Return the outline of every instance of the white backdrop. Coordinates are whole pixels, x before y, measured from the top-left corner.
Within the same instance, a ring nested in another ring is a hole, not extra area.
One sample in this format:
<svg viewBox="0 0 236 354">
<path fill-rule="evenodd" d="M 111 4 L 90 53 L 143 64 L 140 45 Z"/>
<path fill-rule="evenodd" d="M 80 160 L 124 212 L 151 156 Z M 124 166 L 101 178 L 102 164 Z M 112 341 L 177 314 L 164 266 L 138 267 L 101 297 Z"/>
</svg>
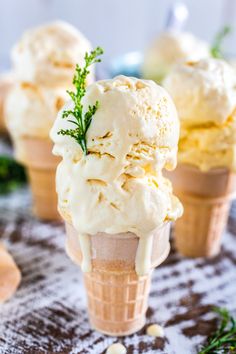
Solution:
<svg viewBox="0 0 236 354">
<path fill-rule="evenodd" d="M 165 24 L 167 14 L 171 4 L 175 2 L 174 0 L 0 0 L 0 66 L 6 65 L 8 61 L 10 48 L 25 29 L 54 19 L 63 19 L 68 21 L 76 26 L 91 40 L 94 45 L 100 45 L 104 47 L 107 59 L 130 50 L 143 49 L 147 43 Z M 217 30 L 221 27 L 226 17 L 233 25 L 236 20 L 236 0 L 184 0 L 190 11 L 190 16 L 186 26 L 187 29 L 206 39 L 211 39 Z M 228 41 L 228 46 L 231 52 L 236 53 L 236 36 Z M 226 14 L 226 5 L 231 3 L 234 9 L 229 10 Z M 235 49 L 231 47 L 235 44 Z"/>
</svg>

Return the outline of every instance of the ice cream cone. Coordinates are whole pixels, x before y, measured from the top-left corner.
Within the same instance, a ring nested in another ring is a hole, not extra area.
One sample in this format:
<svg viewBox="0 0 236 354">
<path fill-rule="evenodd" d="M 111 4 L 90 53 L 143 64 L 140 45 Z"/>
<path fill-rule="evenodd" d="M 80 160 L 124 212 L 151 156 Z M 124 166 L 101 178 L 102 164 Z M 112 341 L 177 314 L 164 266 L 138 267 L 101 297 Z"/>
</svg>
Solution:
<svg viewBox="0 0 236 354">
<path fill-rule="evenodd" d="M 227 169 L 223 168 L 219 168 L 213 169 L 207 172 L 202 172 L 197 168 L 190 165 L 180 164 L 174 172 L 168 174 L 168 178 L 172 181 L 175 193 L 180 199 L 184 207 L 184 214 L 182 218 L 176 221 L 174 228 L 175 243 L 178 251 L 182 254 L 189 257 L 208 257 L 217 255 L 220 250 L 221 236 L 226 226 L 231 202 L 235 195 L 236 187 L 236 175 L 232 173 Z"/>
<path fill-rule="evenodd" d="M 48 139 L 42 139 L 30 137 L 25 137 L 17 140 L 15 148 L 16 153 L 16 157 L 26 168 L 31 188 L 33 199 L 33 212 L 38 218 L 46 220 L 56 220 L 61 218 L 57 210 L 57 197 L 55 185 L 55 174 L 57 165 L 60 159 L 52 155 L 52 142 Z"/>
<path fill-rule="evenodd" d="M 88 301 L 88 309 L 91 325 L 95 329 L 108 335 L 122 336 L 131 334 L 139 330 L 144 326 L 151 280 L 152 269 L 162 263 L 168 255 L 170 247 L 169 244 L 169 234 L 170 226 L 168 222 L 153 233 L 153 243 L 150 272 L 146 275 L 142 276 L 137 275 L 135 269 L 135 260 L 139 239 L 134 233 L 110 234 L 100 233 L 94 236 L 90 236 L 90 240 L 92 259 L 92 271 L 84 274 L 84 278 Z M 82 259 L 82 255 L 78 236 L 75 230 L 70 223 L 66 223 L 67 237 L 67 252 L 74 262 L 81 265 Z"/>
</svg>

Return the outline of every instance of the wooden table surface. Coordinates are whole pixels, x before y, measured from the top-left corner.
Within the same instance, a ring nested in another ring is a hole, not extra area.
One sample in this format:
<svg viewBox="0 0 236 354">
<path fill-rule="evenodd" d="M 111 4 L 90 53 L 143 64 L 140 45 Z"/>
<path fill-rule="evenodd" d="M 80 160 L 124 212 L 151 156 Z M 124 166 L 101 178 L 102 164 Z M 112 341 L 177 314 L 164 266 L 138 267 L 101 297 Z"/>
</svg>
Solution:
<svg viewBox="0 0 236 354">
<path fill-rule="evenodd" d="M 31 216 L 30 207 L 31 202 L 29 193 L 26 188 L 4 197 L 0 198 L 0 239 L 8 248 L 14 257 L 22 272 L 23 277 L 21 285 L 14 298 L 0 307 L 0 354 L 47 353 L 87 353 L 94 354 L 105 353 L 106 348 L 118 338 L 108 337 L 90 329 L 86 309 L 86 301 L 82 283 L 82 276 L 80 270 L 68 258 L 64 250 L 64 228 L 62 224 L 56 223 L 43 223 L 36 220 Z M 156 339 L 145 335 L 145 328 L 136 334 L 119 340 L 127 347 L 128 353 L 173 353 L 186 354 L 197 353 L 198 345 L 204 342 L 205 338 L 215 327 L 216 321 L 210 310 L 212 305 L 226 306 L 231 310 L 236 310 L 236 236 L 232 235 L 235 229 L 235 219 L 231 216 L 229 225 L 231 232 L 225 233 L 221 255 L 209 260 L 200 259 L 194 260 L 181 258 L 175 251 L 171 253 L 166 262 L 154 271 L 147 318 L 147 324 L 158 322 L 165 327 L 166 339 Z"/>
</svg>

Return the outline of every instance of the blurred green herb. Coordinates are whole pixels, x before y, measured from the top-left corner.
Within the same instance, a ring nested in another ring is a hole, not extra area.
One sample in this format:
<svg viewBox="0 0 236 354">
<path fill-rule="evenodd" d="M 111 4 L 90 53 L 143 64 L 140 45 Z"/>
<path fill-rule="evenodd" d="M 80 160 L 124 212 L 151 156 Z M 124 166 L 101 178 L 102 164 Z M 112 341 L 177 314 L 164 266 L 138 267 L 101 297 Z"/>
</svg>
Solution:
<svg viewBox="0 0 236 354">
<path fill-rule="evenodd" d="M 72 116 L 76 119 L 68 119 L 69 122 L 73 123 L 76 127 L 73 129 L 62 129 L 57 133 L 63 135 L 67 135 L 71 137 L 77 141 L 80 145 L 85 155 L 87 155 L 87 151 L 86 134 L 89 127 L 91 123 L 93 115 L 97 112 L 99 104 L 97 100 L 94 105 L 88 107 L 88 110 L 85 114 L 83 111 L 82 99 L 86 92 L 86 78 L 90 72 L 88 68 L 93 64 L 102 61 L 97 57 L 103 54 L 102 48 L 98 47 L 89 54 L 87 52 L 85 55 L 85 64 L 83 68 L 76 64 L 76 69 L 73 81 L 74 87 L 75 85 L 76 92 L 71 91 L 67 91 L 74 103 L 74 110 L 65 110 L 62 117 L 65 118 Z"/>
<path fill-rule="evenodd" d="M 222 46 L 224 40 L 232 30 L 230 26 L 224 26 L 216 35 L 214 39 L 213 43 L 211 47 L 211 54 L 213 58 L 224 58 Z"/>
<path fill-rule="evenodd" d="M 230 314 L 228 310 L 224 308 L 219 308 L 215 307 L 217 308 L 213 308 L 213 311 L 219 315 L 219 321 L 218 328 L 214 334 L 209 337 L 205 346 L 201 348 L 200 352 L 197 354 L 220 354 L 218 353 L 225 354 L 236 353 L 236 323 L 234 318 Z"/>
<path fill-rule="evenodd" d="M 25 183 L 26 183 L 26 177 L 25 172 L 23 167 L 17 163 L 11 158 L 7 156 L 2 156 L 1 154 L 0 159 L 0 195 L 2 195 L 10 192 L 21 186 Z"/>
</svg>

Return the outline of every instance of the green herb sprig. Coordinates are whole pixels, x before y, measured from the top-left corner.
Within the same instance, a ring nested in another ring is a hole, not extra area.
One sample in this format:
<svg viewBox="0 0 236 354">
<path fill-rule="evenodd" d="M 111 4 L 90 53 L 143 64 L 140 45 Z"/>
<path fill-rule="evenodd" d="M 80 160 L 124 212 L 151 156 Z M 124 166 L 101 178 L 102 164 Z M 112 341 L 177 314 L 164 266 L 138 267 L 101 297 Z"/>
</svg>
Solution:
<svg viewBox="0 0 236 354">
<path fill-rule="evenodd" d="M 76 90 L 75 92 L 71 91 L 67 91 L 74 103 L 74 107 L 73 110 L 65 110 L 63 113 L 62 118 L 67 118 L 73 115 L 74 119 L 69 119 L 67 120 L 75 125 L 75 129 L 61 129 L 57 134 L 63 135 L 67 135 L 71 137 L 77 141 L 81 147 L 86 156 L 88 152 L 87 149 L 86 134 L 89 127 L 91 123 L 93 117 L 97 110 L 99 106 L 99 102 L 97 100 L 94 105 L 88 107 L 88 111 L 84 113 L 83 110 L 82 98 L 83 98 L 86 92 L 86 79 L 89 73 L 90 73 L 89 68 L 91 65 L 102 61 L 97 57 L 103 54 L 103 48 L 98 47 L 89 54 L 87 52 L 85 55 L 85 63 L 84 67 L 80 67 L 77 63 L 73 80 L 73 84 Z"/>
<path fill-rule="evenodd" d="M 219 308 L 215 307 L 217 308 L 213 308 L 213 311 L 219 315 L 219 324 L 218 328 L 214 334 L 208 338 L 207 343 L 200 351 L 198 354 L 215 354 L 219 353 L 224 354 L 236 353 L 236 322 L 234 318 L 230 314 L 228 310 L 224 308 Z"/>
<path fill-rule="evenodd" d="M 1 155 L 0 158 L 0 195 L 2 195 L 13 191 L 18 188 L 22 186 L 26 183 L 26 175 L 23 167 L 16 162 L 12 158 L 5 155 Z"/>
<path fill-rule="evenodd" d="M 224 58 L 222 46 L 224 40 L 232 30 L 230 26 L 224 26 L 222 30 L 219 31 L 216 35 L 211 48 L 211 55 L 213 58 L 217 58 L 219 59 Z"/>
</svg>

